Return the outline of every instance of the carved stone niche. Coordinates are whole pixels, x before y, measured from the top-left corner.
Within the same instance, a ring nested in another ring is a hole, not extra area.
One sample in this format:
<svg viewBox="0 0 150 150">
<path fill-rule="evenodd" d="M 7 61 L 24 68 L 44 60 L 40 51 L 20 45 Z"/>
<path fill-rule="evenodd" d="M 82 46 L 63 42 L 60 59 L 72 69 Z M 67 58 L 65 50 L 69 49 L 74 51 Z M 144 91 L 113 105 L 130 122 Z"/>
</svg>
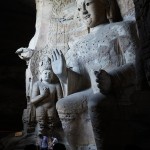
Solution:
<svg viewBox="0 0 150 150">
<path fill-rule="evenodd" d="M 138 38 L 134 19 L 130 19 L 117 22 L 110 22 L 112 18 L 108 17 L 108 14 L 113 14 L 110 10 L 111 6 L 107 2 L 107 7 L 104 5 L 106 1 L 102 3 L 98 0 L 94 0 L 91 4 L 95 7 L 98 6 L 103 9 L 96 9 L 104 12 L 97 14 L 103 15 L 104 21 L 90 28 L 83 23 L 83 18 L 79 14 L 80 6 L 91 6 L 84 0 L 72 0 L 36 0 L 37 13 L 36 24 L 36 32 L 29 44 L 29 49 L 35 49 L 32 57 L 30 59 L 26 73 L 27 82 L 27 91 L 30 103 L 31 101 L 32 86 L 38 79 L 38 64 L 43 57 L 48 56 L 51 58 L 53 71 L 59 79 L 63 93 L 63 97 L 56 103 L 56 107 L 65 135 L 61 131 L 62 140 L 69 150 L 78 150 L 82 149 L 86 150 L 90 149 L 97 150 L 95 149 L 102 150 L 105 139 L 105 132 L 109 128 L 103 125 L 110 121 L 110 115 L 112 110 L 110 109 L 113 103 L 120 105 L 131 105 L 130 96 L 135 88 L 135 72 L 134 68 L 135 56 L 135 52 L 138 45 Z M 100 88 L 97 87 L 96 78 L 94 71 L 98 71 L 102 69 L 105 70 L 108 75 L 111 79 L 110 83 L 106 83 L 107 79 L 105 75 L 101 76 L 104 80 L 99 82 Z M 107 96 L 102 88 L 111 86 L 110 92 Z M 123 9 L 123 1 L 119 0 L 119 4 Z M 125 9 L 120 11 L 125 15 Z M 108 12 L 108 7 L 110 12 L 106 15 L 106 9 Z M 55 72 L 56 70 L 61 72 L 60 74 Z M 90 9 L 91 13 L 95 10 Z"/>
</svg>

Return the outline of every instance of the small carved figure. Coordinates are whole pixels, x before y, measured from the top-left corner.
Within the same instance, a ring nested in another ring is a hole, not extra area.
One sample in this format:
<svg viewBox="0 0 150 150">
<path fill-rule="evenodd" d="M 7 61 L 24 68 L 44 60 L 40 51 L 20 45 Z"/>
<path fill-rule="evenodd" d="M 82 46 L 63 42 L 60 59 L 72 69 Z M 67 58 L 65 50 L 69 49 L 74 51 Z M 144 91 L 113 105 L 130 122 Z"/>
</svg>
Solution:
<svg viewBox="0 0 150 150">
<path fill-rule="evenodd" d="M 56 81 L 54 81 L 54 74 L 51 67 L 50 61 L 51 60 L 47 57 L 44 58 L 46 59 L 41 62 L 39 67 L 40 73 L 39 81 L 35 82 L 33 86 L 32 92 L 31 103 L 35 106 L 36 112 L 36 120 L 38 124 L 37 131 L 38 129 L 38 134 L 45 134 L 47 127 L 46 127 L 48 124 L 48 130 L 52 133 L 59 122 L 59 118 L 58 117 L 55 105 L 57 100 L 60 100 L 58 99 L 62 98 L 62 93 L 61 88 L 59 83 L 56 83 Z"/>
</svg>

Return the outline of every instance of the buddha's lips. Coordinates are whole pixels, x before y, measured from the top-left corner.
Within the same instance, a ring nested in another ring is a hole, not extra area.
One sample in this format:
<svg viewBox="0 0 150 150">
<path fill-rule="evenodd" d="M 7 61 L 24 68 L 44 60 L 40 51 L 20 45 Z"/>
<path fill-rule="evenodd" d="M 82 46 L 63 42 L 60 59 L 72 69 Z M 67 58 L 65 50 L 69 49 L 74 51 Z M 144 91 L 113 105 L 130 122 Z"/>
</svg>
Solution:
<svg viewBox="0 0 150 150">
<path fill-rule="evenodd" d="M 90 18 L 91 15 L 89 14 L 87 15 L 86 15 L 82 18 L 85 19 L 85 20 L 89 18 Z"/>
</svg>

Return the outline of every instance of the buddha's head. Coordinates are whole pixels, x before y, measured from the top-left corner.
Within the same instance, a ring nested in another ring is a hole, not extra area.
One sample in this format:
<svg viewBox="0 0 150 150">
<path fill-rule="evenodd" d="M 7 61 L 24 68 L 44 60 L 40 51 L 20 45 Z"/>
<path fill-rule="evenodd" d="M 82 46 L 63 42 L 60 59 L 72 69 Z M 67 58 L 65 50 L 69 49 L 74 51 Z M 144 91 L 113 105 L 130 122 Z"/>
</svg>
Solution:
<svg viewBox="0 0 150 150">
<path fill-rule="evenodd" d="M 115 0 L 76 0 L 77 2 L 77 8 L 79 12 L 80 16 L 83 20 L 83 21 L 86 25 L 87 27 L 92 28 L 98 25 L 103 24 L 109 22 L 113 22 L 114 18 L 114 9 L 115 8 L 117 3 L 116 2 Z M 115 10 L 115 11 L 119 11 L 117 10 Z M 120 14 L 120 11 L 119 12 Z"/>
<path fill-rule="evenodd" d="M 40 76 L 42 81 L 51 82 L 52 82 L 53 78 L 53 71 L 49 69 L 50 70 L 43 70 L 41 74 L 41 76 Z"/>
<path fill-rule="evenodd" d="M 45 56 L 41 62 L 39 64 L 39 71 L 40 75 L 39 73 L 40 77 L 39 75 L 41 81 L 51 82 L 50 83 L 53 81 L 54 75 L 51 64 L 51 61 L 49 57 L 47 56 Z"/>
</svg>

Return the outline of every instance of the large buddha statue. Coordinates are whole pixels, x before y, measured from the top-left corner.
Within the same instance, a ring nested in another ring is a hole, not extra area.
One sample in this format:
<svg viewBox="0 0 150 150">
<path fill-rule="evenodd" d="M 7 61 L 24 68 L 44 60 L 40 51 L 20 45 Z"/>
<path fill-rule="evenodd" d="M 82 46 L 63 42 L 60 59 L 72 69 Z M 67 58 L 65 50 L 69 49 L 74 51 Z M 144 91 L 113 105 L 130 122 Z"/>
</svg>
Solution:
<svg viewBox="0 0 150 150">
<path fill-rule="evenodd" d="M 77 8 L 80 14 L 82 21 L 86 24 L 89 29 L 89 34 L 77 40 L 71 45 L 69 50 L 65 55 L 59 50 L 54 51 L 52 55 L 52 69 L 59 79 L 63 90 L 64 97 L 57 102 L 56 107 L 69 144 L 72 150 L 82 148 L 88 149 L 92 147 L 99 150 L 103 149 L 103 138 L 104 136 L 103 131 L 105 132 L 106 128 L 104 120 L 104 117 L 110 117 L 108 111 L 111 109 L 112 103 L 117 102 L 121 104 L 130 104 L 129 98 L 135 86 L 135 70 L 134 66 L 135 56 L 135 51 L 137 47 L 138 40 L 135 25 L 135 23 L 131 21 L 121 21 L 117 4 L 114 0 L 77 0 Z"/>
<path fill-rule="evenodd" d="M 63 94 L 63 98 L 59 99 L 55 105 L 65 133 L 66 144 L 73 150 L 80 149 L 102 149 L 104 144 L 107 127 L 112 114 L 111 110 L 116 103 L 120 105 L 130 104 L 130 95 L 134 89 L 135 79 L 134 60 L 135 62 L 135 51 L 137 47 L 138 40 L 134 21 L 122 21 L 119 8 L 115 0 L 76 0 L 77 7 L 75 12 L 75 0 L 37 0 L 36 3 L 37 11 L 36 32 L 29 45 L 29 49 L 36 49 L 33 51 L 29 51 L 33 55 L 25 56 L 25 60 L 28 61 L 28 68 L 26 72 L 26 93 L 29 103 L 33 101 L 34 97 L 38 97 L 41 95 L 33 90 L 41 85 L 46 85 L 37 79 L 37 70 L 39 61 L 45 54 L 52 57 L 52 69 L 59 79 Z M 45 90 L 43 92 L 45 96 L 52 95 L 50 91 Z M 34 122 L 34 118 L 31 114 L 31 119 L 30 123 Z M 52 52 L 54 48 L 59 49 Z M 42 104 L 38 107 L 42 108 Z"/>
</svg>

